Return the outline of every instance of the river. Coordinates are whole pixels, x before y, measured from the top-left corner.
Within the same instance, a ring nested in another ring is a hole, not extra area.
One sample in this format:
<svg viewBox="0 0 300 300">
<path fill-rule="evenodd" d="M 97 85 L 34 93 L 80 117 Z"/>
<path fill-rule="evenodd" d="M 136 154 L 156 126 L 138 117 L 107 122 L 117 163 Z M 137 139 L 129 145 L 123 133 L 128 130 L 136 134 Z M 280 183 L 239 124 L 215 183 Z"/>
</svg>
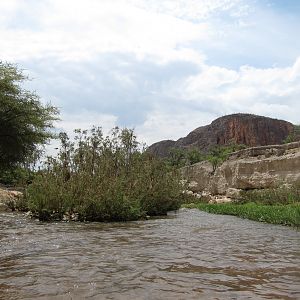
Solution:
<svg viewBox="0 0 300 300">
<path fill-rule="evenodd" d="M 199 211 L 182 209 L 177 213 L 171 214 L 167 217 L 143 221 L 120 223 L 44 223 L 29 219 L 19 213 L 0 213 L 0 299 L 168 299 L 300 299 L 300 231 L 295 229 L 245 220 L 230 216 L 214 215 Z"/>
</svg>

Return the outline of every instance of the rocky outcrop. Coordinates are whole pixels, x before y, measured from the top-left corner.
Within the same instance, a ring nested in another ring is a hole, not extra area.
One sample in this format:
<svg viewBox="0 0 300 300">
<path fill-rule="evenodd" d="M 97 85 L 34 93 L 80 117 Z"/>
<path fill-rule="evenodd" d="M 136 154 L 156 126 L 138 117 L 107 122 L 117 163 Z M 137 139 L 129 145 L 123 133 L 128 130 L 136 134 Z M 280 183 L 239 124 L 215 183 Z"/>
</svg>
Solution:
<svg viewBox="0 0 300 300">
<path fill-rule="evenodd" d="M 230 143 L 243 144 L 251 147 L 276 144 L 281 144 L 294 130 L 294 125 L 286 121 L 274 119 L 266 117 L 248 114 L 234 114 L 222 117 L 215 120 L 209 125 L 200 127 L 192 131 L 187 136 L 176 141 L 167 140 L 156 143 L 149 147 L 148 151 L 158 156 L 163 157 L 167 156 L 171 148 L 196 148 L 204 152 L 216 145 L 225 145 Z"/>
<path fill-rule="evenodd" d="M 202 193 L 212 195 L 225 195 L 230 198 L 235 198 L 240 190 L 259 189 L 278 187 L 285 184 L 291 184 L 300 183 L 300 142 L 297 142 L 288 144 L 249 148 L 233 153 L 222 165 L 218 167 L 213 175 L 211 163 L 205 162 L 201 162 L 194 165 L 185 167 L 181 169 L 183 178 L 193 183 L 191 190 L 195 193 Z"/>
<path fill-rule="evenodd" d="M 23 194 L 22 192 L 9 190 L 5 188 L 0 188 L 0 212 L 6 211 L 10 211 L 14 209 L 16 205 L 17 200 L 23 196 Z"/>
<path fill-rule="evenodd" d="M 148 149 L 148 151 L 152 153 L 154 155 L 158 157 L 167 157 L 169 154 L 170 149 L 174 147 L 176 142 L 171 140 L 164 140 L 151 145 Z"/>
</svg>

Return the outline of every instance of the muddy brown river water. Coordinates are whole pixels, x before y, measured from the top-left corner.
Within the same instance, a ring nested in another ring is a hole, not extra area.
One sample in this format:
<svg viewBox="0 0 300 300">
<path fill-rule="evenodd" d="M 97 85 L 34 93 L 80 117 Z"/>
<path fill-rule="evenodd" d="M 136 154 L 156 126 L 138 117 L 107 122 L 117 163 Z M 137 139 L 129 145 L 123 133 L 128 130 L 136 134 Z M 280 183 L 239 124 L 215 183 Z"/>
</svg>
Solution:
<svg viewBox="0 0 300 300">
<path fill-rule="evenodd" d="M 0 299 L 171 299 L 300 299 L 300 231 L 296 229 L 244 220 L 234 217 L 208 214 L 197 210 L 182 210 L 165 218 L 134 222 L 120 223 L 43 223 L 28 219 L 22 214 L 0 213 Z"/>
</svg>

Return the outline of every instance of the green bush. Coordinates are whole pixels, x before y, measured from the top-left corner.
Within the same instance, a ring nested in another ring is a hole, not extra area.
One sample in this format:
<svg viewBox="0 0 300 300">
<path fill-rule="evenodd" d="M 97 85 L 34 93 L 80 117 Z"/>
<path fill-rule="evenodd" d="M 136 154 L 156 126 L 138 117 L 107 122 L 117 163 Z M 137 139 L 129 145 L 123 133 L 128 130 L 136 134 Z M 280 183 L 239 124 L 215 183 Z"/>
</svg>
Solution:
<svg viewBox="0 0 300 300">
<path fill-rule="evenodd" d="M 211 148 L 208 155 L 206 159 L 212 164 L 213 169 L 213 173 L 215 173 L 216 169 L 227 159 L 230 154 L 236 151 L 238 151 L 246 148 L 246 146 L 242 144 L 239 144 L 231 143 L 227 145 L 218 145 Z"/>
<path fill-rule="evenodd" d="M 18 166 L 19 167 L 14 167 L 6 169 L 1 171 L 0 176 L 0 183 L 5 185 L 16 186 L 25 186 L 27 183 L 32 181 L 35 174 L 36 173 L 27 168 L 22 167 Z"/>
<path fill-rule="evenodd" d="M 295 142 L 300 140 L 300 125 L 294 125 L 293 131 L 283 140 L 283 143 L 288 143 Z"/>
<path fill-rule="evenodd" d="M 179 209 L 181 202 L 181 186 L 177 172 L 168 168 L 164 162 L 153 157 L 140 148 L 133 131 L 128 129 L 121 130 L 117 128 L 113 129 L 110 136 L 104 137 L 100 128 L 93 128 L 90 132 L 77 130 L 75 139 L 72 143 L 66 134 L 60 134 L 61 146 L 58 156 L 54 158 L 50 157 L 45 164 L 45 169 L 36 176 L 32 183 L 27 189 L 26 193 L 29 209 L 41 219 L 46 220 L 53 218 L 62 219 L 64 214 L 78 214 L 79 220 L 96 221 L 116 221 L 135 220 L 150 215 L 160 215 L 165 214 L 170 210 Z"/>
<path fill-rule="evenodd" d="M 191 165 L 197 163 L 206 159 L 206 155 L 196 148 L 184 149 L 186 148 L 172 148 L 169 152 L 169 154 L 165 161 L 168 166 L 179 168 L 187 165 Z"/>
</svg>

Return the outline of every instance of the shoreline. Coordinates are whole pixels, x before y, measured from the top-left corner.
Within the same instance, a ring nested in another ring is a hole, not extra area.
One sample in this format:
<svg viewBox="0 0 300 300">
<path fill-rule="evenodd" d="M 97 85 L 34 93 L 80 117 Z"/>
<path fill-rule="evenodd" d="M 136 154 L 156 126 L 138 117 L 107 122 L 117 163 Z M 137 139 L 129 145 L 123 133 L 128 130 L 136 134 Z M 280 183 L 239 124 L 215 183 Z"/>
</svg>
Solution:
<svg viewBox="0 0 300 300">
<path fill-rule="evenodd" d="M 237 217 L 266 223 L 289 226 L 300 228 L 300 203 L 289 204 L 283 205 L 267 205 L 252 203 L 239 204 L 233 203 L 219 203 L 215 204 L 209 203 L 197 203 L 185 204 L 181 207 L 193 209 L 194 208 L 210 213 L 215 214 L 228 215 L 237 216 Z"/>
</svg>

